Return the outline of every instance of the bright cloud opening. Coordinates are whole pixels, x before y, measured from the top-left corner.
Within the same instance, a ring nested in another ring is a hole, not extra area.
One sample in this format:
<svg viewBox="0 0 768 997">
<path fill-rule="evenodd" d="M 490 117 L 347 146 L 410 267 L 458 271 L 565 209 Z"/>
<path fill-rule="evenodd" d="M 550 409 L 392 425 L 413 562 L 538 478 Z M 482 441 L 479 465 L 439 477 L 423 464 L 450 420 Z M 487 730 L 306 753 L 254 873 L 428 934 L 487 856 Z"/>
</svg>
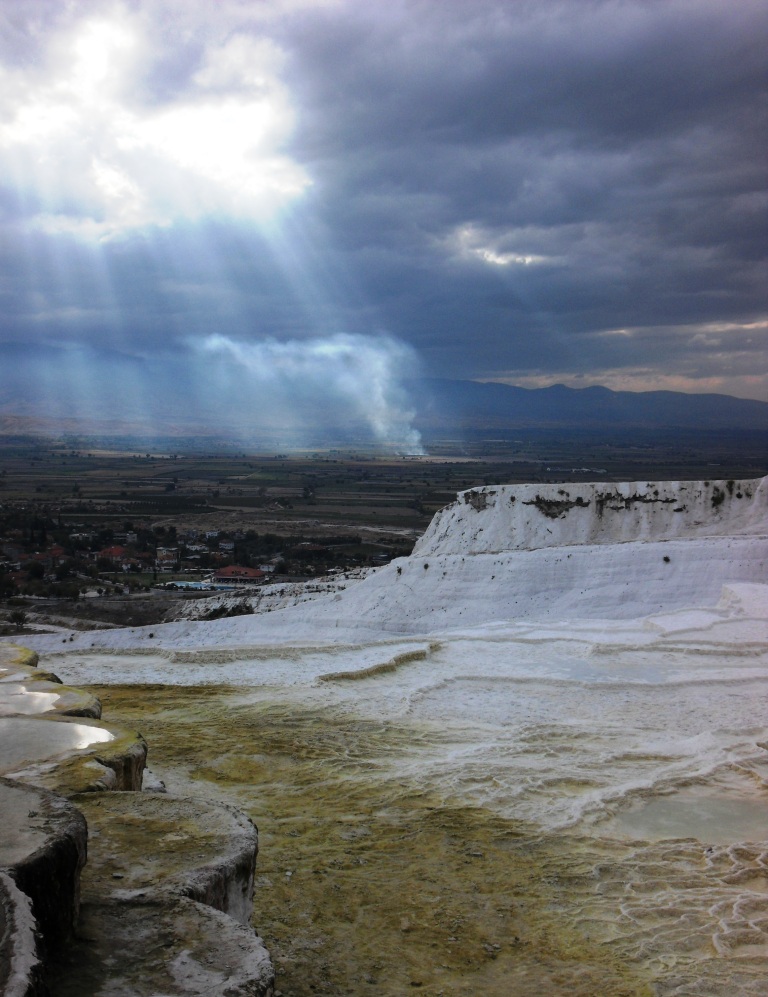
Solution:
<svg viewBox="0 0 768 997">
<path fill-rule="evenodd" d="M 138 82 L 158 56 L 152 49 L 144 22 L 119 11 L 112 20 L 82 21 L 72 35 L 52 37 L 46 54 L 47 64 L 42 75 L 34 66 L 0 72 L 0 157 L 6 175 L 14 176 L 21 195 L 39 205 L 33 220 L 46 231 L 70 231 L 103 238 L 142 226 L 167 226 L 180 219 L 194 219 L 210 214 L 264 221 L 311 183 L 305 170 L 281 151 L 294 128 L 295 116 L 288 91 L 280 79 L 281 53 L 271 41 L 237 35 L 219 46 L 212 42 L 183 97 L 152 104 L 137 102 Z"/>
<path fill-rule="evenodd" d="M 453 250 L 463 257 L 480 259 L 484 262 L 495 266 L 504 267 L 512 265 L 525 266 L 547 262 L 547 257 L 539 254 L 502 249 L 502 243 L 509 240 L 507 236 L 501 238 L 495 237 L 473 225 L 467 224 L 457 229 L 451 239 Z"/>
<path fill-rule="evenodd" d="M 74 91 L 90 101 L 104 93 L 104 88 L 119 81 L 128 66 L 127 62 L 138 41 L 129 27 L 116 22 L 95 21 L 87 23 L 75 38 L 72 48 L 75 59 L 70 81 L 62 80 L 61 85 L 69 84 Z"/>
</svg>

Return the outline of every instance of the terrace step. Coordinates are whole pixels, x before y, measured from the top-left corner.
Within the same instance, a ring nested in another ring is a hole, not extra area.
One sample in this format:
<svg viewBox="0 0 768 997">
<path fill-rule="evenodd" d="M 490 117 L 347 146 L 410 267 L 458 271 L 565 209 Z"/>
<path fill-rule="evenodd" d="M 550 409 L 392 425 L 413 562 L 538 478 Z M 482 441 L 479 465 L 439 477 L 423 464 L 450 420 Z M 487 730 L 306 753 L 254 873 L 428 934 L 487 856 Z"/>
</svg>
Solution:
<svg viewBox="0 0 768 997">
<path fill-rule="evenodd" d="M 37 716 L 43 714 L 82 717 L 98 720 L 101 716 L 101 704 L 95 696 L 82 690 L 63 685 L 53 673 L 43 671 L 32 665 L 0 659 L 0 715 L 19 715 Z"/>
<path fill-rule="evenodd" d="M 73 800 L 87 817 L 90 833 L 89 861 L 82 878 L 82 907 L 76 937 L 63 960 L 55 967 L 51 985 L 52 997 L 150 997 L 159 993 L 175 997 L 269 997 L 273 992 L 273 971 L 268 953 L 248 922 L 252 908 L 253 880 L 258 838 L 253 824 L 235 809 L 205 800 L 153 794 L 81 794 Z"/>
<path fill-rule="evenodd" d="M 141 736 L 116 726 L 84 718 L 76 720 L 48 713 L 36 716 L 0 715 L 0 775 L 26 783 L 43 787 L 68 796 L 78 792 L 109 789 L 136 790 L 141 788 L 142 773 L 146 762 L 147 746 Z M 3 687 L 0 683 L 0 702 L 4 700 Z"/>
<path fill-rule="evenodd" d="M 87 831 L 85 819 L 71 803 L 53 793 L 0 778 L 0 811 L 3 816 L 3 833 L 0 839 L 0 994 L 16 997 L 41 994 L 42 967 L 71 937 L 78 912 L 80 872 L 85 862 Z"/>
</svg>

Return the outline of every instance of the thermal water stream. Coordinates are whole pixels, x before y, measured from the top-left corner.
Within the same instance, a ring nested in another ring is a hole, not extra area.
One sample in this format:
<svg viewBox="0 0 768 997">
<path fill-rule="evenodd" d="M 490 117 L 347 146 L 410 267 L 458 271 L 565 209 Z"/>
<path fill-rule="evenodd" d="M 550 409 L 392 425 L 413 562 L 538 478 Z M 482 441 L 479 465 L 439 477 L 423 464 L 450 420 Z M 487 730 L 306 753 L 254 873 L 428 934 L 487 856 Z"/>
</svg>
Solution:
<svg viewBox="0 0 768 997">
<path fill-rule="evenodd" d="M 175 792 L 217 796 L 245 809 L 261 829 L 261 850 L 254 922 L 274 956 L 280 989 L 287 995 L 421 992 L 437 995 L 640 994 L 759 997 L 765 993 L 764 969 L 768 950 L 768 874 L 766 660 L 759 647 L 723 644 L 718 655 L 696 646 L 651 648 L 632 640 L 608 650 L 591 640 L 510 640 L 508 635 L 462 634 L 414 647 L 393 641 L 365 652 L 360 677 L 344 666 L 358 651 L 242 652 L 221 661 L 141 659 L 141 670 L 182 684 L 205 673 L 209 685 L 120 686 L 99 689 L 108 717 L 139 728 L 150 742 L 150 766 Z M 121 657 L 79 658 L 77 682 L 121 666 Z"/>
</svg>

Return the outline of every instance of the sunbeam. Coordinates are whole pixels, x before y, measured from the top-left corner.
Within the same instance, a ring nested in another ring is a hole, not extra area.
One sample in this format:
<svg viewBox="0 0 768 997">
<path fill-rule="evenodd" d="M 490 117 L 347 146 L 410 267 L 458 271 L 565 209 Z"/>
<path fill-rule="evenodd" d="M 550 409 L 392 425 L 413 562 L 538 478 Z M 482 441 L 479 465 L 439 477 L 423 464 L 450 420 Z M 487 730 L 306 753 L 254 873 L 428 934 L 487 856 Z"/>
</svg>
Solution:
<svg viewBox="0 0 768 997">
<path fill-rule="evenodd" d="M 263 221 L 305 190 L 310 181 L 305 170 L 281 151 L 294 128 L 295 115 L 287 89 L 278 77 L 282 53 L 273 43 L 240 37 L 208 50 L 203 66 L 192 79 L 192 90 L 183 97 L 166 102 L 142 101 L 135 84 L 152 52 L 140 18 L 117 7 L 112 17 L 81 21 L 70 33 L 54 37 L 46 54 L 48 74 L 33 75 L 22 69 L 4 69 L 2 82 L 15 99 L 0 124 L 2 159 L 18 177 L 21 186 L 32 185 L 42 200 L 34 222 L 49 234 L 68 232 L 91 238 L 114 238 L 129 230 L 221 213 Z"/>
</svg>

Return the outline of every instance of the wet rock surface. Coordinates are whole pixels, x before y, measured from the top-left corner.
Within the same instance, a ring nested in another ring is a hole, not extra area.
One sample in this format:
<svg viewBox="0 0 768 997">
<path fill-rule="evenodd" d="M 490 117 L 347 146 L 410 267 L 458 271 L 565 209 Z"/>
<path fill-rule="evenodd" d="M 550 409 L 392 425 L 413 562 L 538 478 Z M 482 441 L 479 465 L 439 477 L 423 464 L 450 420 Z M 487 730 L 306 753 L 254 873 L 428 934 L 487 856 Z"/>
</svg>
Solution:
<svg viewBox="0 0 768 997">
<path fill-rule="evenodd" d="M 14 886 L 3 891 L 3 963 L 8 969 L 2 994 L 38 993 L 36 982 L 41 975 L 41 966 L 66 944 L 72 933 L 79 909 L 80 873 L 86 859 L 87 831 L 85 819 L 71 803 L 53 793 L 0 778 L 0 811 L 3 816 L 3 832 L 0 838 L 0 870 Z M 25 978 L 29 989 L 23 989 L 22 982 Z"/>
<path fill-rule="evenodd" d="M 122 728 L 84 719 L 78 720 L 46 714 L 33 717 L 23 716 L 0 716 L 0 775 L 69 795 L 81 791 L 122 790 L 137 790 L 141 788 L 141 779 L 146 760 L 147 747 L 140 735 Z"/>
<path fill-rule="evenodd" d="M 108 793 L 74 797 L 87 816 L 90 832 L 90 856 L 82 881 L 82 914 L 75 941 L 54 970 L 51 988 L 54 997 L 101 997 L 156 994 L 266 997 L 273 992 L 273 975 L 270 959 L 260 939 L 247 924 L 251 916 L 254 872 L 258 840 L 255 826 L 235 808 L 199 799 L 178 798 L 162 794 L 130 794 Z"/>
<path fill-rule="evenodd" d="M 43 965 L 39 957 L 35 922 L 31 907 L 31 901 L 20 891 L 11 877 L 5 872 L 0 871 L 0 992 L 7 997 L 40 997 L 44 994 Z"/>
<path fill-rule="evenodd" d="M 25 647 L 9 643 L 2 643 L 0 646 L 0 668 L 31 667 L 35 667 L 38 663 L 39 657 L 36 652 Z"/>
<path fill-rule="evenodd" d="M 141 788 L 142 773 L 146 760 L 146 743 L 136 733 L 100 723 L 101 703 L 92 694 L 62 684 L 56 675 L 37 668 L 38 654 L 14 645 L 0 644 L 0 774 L 68 795 L 77 791 L 109 789 L 133 790 Z"/>
<path fill-rule="evenodd" d="M 206 800 L 147 793 L 140 794 L 104 793 L 78 795 L 72 799 L 88 820 L 90 848 L 89 862 L 83 876 L 83 892 L 91 897 L 122 902 L 138 897 L 149 897 L 164 893 L 182 895 L 216 908 L 245 924 L 250 920 L 253 898 L 254 872 L 258 846 L 258 834 L 252 822 L 236 808 Z"/>
<path fill-rule="evenodd" d="M 64 686 L 56 676 L 49 672 L 43 671 L 31 664 L 26 664 L 13 660 L 17 655 L 1 654 L 4 649 L 0 644 L 0 683 L 2 690 L 0 697 L 0 715 L 58 715 L 99 719 L 101 715 L 101 705 L 96 697 L 79 689 Z M 11 648 L 15 652 L 23 649 Z"/>
<path fill-rule="evenodd" d="M 184 997 L 270 997 L 274 992 L 272 966 L 266 951 L 252 930 L 220 912 L 190 899 L 179 898 L 171 902 L 159 899 L 130 903 L 89 901 L 84 903 L 77 939 L 68 952 L 67 964 L 59 965 L 51 980 L 51 992 L 54 997 Z"/>
<path fill-rule="evenodd" d="M 140 792 L 148 748 L 141 735 L 98 721 L 102 707 L 95 697 L 63 686 L 53 674 L 36 672 L 37 655 L 10 645 L 0 645 L 0 810 L 4 823 L 0 844 L 0 997 L 142 997 L 199 995 L 209 997 L 270 997 L 275 988 L 270 956 L 248 923 L 251 915 L 258 834 L 252 822 L 232 806 Z M 88 850 L 90 864 L 81 878 Z"/>
</svg>

